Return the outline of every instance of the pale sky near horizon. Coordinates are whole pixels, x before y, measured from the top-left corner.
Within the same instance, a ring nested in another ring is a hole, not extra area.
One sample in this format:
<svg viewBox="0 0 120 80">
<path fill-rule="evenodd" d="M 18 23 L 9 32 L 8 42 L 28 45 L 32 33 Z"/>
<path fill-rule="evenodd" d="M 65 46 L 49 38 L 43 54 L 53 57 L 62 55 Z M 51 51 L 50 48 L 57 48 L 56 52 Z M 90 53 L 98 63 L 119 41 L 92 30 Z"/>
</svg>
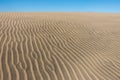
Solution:
<svg viewBox="0 0 120 80">
<path fill-rule="evenodd" d="M 107 12 L 116 13 L 120 13 L 120 0 L 0 0 L 0 12 Z"/>
</svg>

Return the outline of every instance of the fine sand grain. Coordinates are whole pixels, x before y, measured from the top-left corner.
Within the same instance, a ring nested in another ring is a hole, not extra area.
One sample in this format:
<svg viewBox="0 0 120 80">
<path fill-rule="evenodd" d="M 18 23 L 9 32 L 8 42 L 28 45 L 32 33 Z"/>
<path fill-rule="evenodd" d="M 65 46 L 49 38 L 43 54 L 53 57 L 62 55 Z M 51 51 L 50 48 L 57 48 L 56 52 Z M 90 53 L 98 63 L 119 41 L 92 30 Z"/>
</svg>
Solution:
<svg viewBox="0 0 120 80">
<path fill-rule="evenodd" d="M 98 13 L 11 13 L 5 12 L 7 13 L 0 13 L 0 80 L 120 80 L 120 14 Z"/>
</svg>

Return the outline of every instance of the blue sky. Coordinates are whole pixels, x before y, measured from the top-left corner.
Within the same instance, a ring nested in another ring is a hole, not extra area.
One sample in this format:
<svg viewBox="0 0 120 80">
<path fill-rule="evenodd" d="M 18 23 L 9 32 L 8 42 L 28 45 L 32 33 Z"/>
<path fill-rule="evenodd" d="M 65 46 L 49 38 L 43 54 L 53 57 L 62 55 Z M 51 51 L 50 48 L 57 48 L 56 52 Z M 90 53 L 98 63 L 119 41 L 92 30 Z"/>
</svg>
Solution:
<svg viewBox="0 0 120 80">
<path fill-rule="evenodd" d="M 120 0 L 0 0 L 0 12 L 105 12 L 120 13 Z"/>
</svg>

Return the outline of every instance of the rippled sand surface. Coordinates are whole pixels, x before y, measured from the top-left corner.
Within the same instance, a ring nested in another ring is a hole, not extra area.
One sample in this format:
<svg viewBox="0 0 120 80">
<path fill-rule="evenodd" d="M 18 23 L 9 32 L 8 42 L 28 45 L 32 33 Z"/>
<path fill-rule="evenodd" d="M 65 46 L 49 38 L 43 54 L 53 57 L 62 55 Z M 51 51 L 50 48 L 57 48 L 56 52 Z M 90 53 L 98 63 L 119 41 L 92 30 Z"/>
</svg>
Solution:
<svg viewBox="0 0 120 80">
<path fill-rule="evenodd" d="M 0 80 L 120 80 L 120 14 L 98 13 L 0 13 Z"/>
</svg>

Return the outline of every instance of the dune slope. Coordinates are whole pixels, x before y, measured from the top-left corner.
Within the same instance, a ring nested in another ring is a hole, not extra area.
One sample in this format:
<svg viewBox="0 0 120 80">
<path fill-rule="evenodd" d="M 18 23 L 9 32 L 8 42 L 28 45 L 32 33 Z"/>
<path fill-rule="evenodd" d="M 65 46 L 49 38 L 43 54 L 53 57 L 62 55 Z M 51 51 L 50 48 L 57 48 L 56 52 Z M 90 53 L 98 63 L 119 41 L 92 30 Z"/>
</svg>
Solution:
<svg viewBox="0 0 120 80">
<path fill-rule="evenodd" d="M 0 13 L 0 80 L 120 80 L 120 14 L 86 13 Z"/>
</svg>

